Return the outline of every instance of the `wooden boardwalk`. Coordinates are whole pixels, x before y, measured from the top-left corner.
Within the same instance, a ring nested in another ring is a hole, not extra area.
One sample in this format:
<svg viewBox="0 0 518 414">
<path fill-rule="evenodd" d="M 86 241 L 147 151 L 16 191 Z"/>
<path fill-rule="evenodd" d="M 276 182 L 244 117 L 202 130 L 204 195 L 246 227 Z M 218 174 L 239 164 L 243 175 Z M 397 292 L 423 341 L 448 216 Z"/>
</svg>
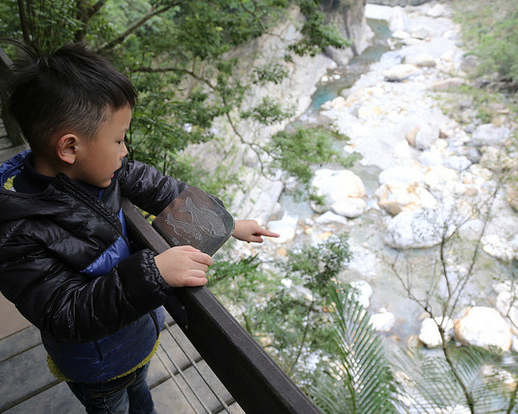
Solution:
<svg viewBox="0 0 518 414">
<path fill-rule="evenodd" d="M 86 412 L 70 391 L 65 383 L 56 379 L 49 371 L 46 364 L 46 353 L 43 347 L 38 330 L 22 317 L 13 305 L 0 294 L 0 413 L 13 414 L 77 414 Z M 228 413 L 239 414 L 244 412 L 225 388 L 172 319 L 168 317 L 168 321 L 161 335 L 161 345 L 151 362 L 148 380 L 158 413 L 196 414 L 201 413 Z M 0 164 L 27 147 L 21 146 L 13 146 L 0 120 Z M 229 371 L 233 367 L 229 360 Z"/>
<path fill-rule="evenodd" d="M 12 141 L 8 138 L 3 124 L 0 118 L 0 163 L 1 163 L 7 160 L 18 153 L 28 148 L 23 145 L 13 146 Z"/>
<path fill-rule="evenodd" d="M 199 355 L 176 324 L 170 319 L 168 325 L 162 332 L 160 347 L 151 362 L 148 380 L 158 413 L 164 414 L 171 413 L 193 414 L 198 413 L 244 413 L 232 397 Z M 71 393 L 65 383 L 56 379 L 49 371 L 46 364 L 46 353 L 41 342 L 38 330 L 34 326 L 29 327 L 0 340 L 0 413 L 13 414 L 65 414 L 85 413 L 84 409 Z"/>
</svg>

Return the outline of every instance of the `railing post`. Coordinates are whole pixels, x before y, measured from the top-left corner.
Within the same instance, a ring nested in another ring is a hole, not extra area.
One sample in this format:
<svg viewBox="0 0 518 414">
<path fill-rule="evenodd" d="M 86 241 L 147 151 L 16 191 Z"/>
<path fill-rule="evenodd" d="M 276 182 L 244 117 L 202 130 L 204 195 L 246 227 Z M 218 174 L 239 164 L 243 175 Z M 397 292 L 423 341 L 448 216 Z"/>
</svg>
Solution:
<svg viewBox="0 0 518 414">
<path fill-rule="evenodd" d="M 1 115 L 6 131 L 14 146 L 27 144 L 23 135 L 21 129 L 15 118 L 8 113 L 6 104 L 9 98 L 8 87 L 12 76 L 11 72 L 13 63 L 9 57 L 5 53 L 1 47 L 0 50 L 0 100 L 2 104 L 1 107 Z"/>
</svg>

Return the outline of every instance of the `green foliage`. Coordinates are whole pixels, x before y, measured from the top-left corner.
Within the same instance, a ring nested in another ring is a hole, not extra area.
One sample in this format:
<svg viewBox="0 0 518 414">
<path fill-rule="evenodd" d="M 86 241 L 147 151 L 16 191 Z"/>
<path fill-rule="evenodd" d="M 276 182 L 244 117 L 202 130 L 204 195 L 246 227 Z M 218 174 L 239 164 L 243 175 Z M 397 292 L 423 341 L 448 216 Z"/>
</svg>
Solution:
<svg viewBox="0 0 518 414">
<path fill-rule="evenodd" d="M 329 287 L 350 257 L 346 235 L 340 235 L 316 246 L 308 246 L 296 251 L 289 252 L 287 259 L 277 263 L 275 271 L 266 271 L 257 266 L 257 257 L 245 259 L 234 264 L 230 261 L 217 262 L 211 269 L 211 289 L 220 297 L 230 299 L 232 308 L 241 310 L 241 314 L 235 316 L 242 321 L 251 334 L 273 355 L 284 370 L 300 383 L 311 382 L 312 372 L 307 366 L 307 360 L 329 348 L 329 315 L 325 312 Z"/>
<path fill-rule="evenodd" d="M 408 399 L 417 410 L 425 413 L 443 411 L 453 412 L 467 410 L 473 413 L 508 412 L 515 412 L 512 408 L 515 402 L 516 391 L 505 385 L 505 381 L 516 381 L 516 354 L 503 355 L 499 349 L 485 349 L 473 346 L 458 347 L 450 344 L 446 349 L 447 359 L 441 354 L 414 349 L 398 354 L 398 364 L 405 374 L 407 381 L 406 388 L 411 391 Z"/>
<path fill-rule="evenodd" d="M 508 82 L 508 87 L 514 91 L 518 90 L 518 9 L 514 0 L 498 0 L 489 2 L 481 0 L 465 0 L 452 3 L 457 11 L 455 19 L 461 23 L 464 37 L 475 55 L 481 59 L 479 74 L 498 73 L 500 79 Z"/>
<path fill-rule="evenodd" d="M 251 256 L 240 259 L 237 263 L 225 260 L 221 261 L 216 261 L 211 268 L 211 274 L 209 286 L 222 280 L 228 278 L 233 280 L 244 275 L 250 276 L 250 279 L 255 278 L 259 273 L 258 267 L 260 263 L 256 255 Z"/>
<path fill-rule="evenodd" d="M 222 115 L 229 116 L 235 108 L 240 108 L 248 85 L 242 85 L 235 75 L 236 61 L 229 58 L 229 50 L 266 33 L 277 20 L 284 17 L 290 2 L 286 0 L 210 0 L 183 1 L 177 0 L 147 0 L 96 2 L 86 0 L 54 2 L 43 0 L 19 0 L 27 18 L 21 20 L 15 1 L 0 0 L 0 28 L 3 36 L 26 41 L 43 52 L 48 52 L 73 41 L 83 40 L 94 50 L 107 56 L 117 68 L 130 77 L 139 92 L 140 100 L 134 114 L 134 121 L 128 137 L 130 156 L 147 162 L 170 174 L 174 173 L 177 156 L 187 145 L 212 139 L 211 128 L 213 120 Z M 326 32 L 318 2 L 308 2 L 303 8 L 309 29 L 305 29 L 307 50 L 318 45 L 314 42 L 327 41 L 333 37 L 317 34 Z M 271 100 L 266 100 L 244 115 L 263 123 L 275 122 L 290 115 Z M 252 83 L 280 82 L 287 74 L 280 63 L 274 62 L 267 67 L 251 68 Z"/>
<path fill-rule="evenodd" d="M 495 109 L 502 105 L 502 97 L 489 91 L 468 84 L 448 89 L 448 93 L 441 96 L 442 105 L 444 114 L 455 117 L 457 122 L 461 123 L 470 123 L 476 120 L 467 118 L 461 116 L 462 110 L 458 108 L 459 102 L 471 101 L 471 107 L 477 111 L 473 115 L 482 123 L 490 123 L 493 118 L 496 114 Z"/>
<path fill-rule="evenodd" d="M 338 29 L 334 27 L 325 24 L 325 15 L 318 7 L 320 1 L 314 0 L 296 0 L 302 12 L 306 17 L 306 21 L 303 26 L 302 33 L 306 36 L 297 43 L 290 45 L 290 50 L 299 55 L 303 55 L 307 54 L 314 56 L 318 53 L 323 51 L 330 46 L 338 48 L 343 48 L 351 45 L 351 42 L 343 38 Z"/>
<path fill-rule="evenodd" d="M 269 82 L 276 84 L 280 83 L 287 76 L 287 72 L 284 67 L 284 66 L 278 63 L 274 63 L 276 64 L 272 64 L 254 68 L 255 79 L 252 81 L 256 84 L 260 84 L 262 85 Z"/>
<path fill-rule="evenodd" d="M 282 121 L 290 116 L 290 112 L 285 111 L 276 103 L 269 98 L 266 97 L 257 105 L 250 111 L 245 111 L 241 113 L 241 118 L 246 119 L 251 118 L 260 123 L 264 125 L 268 125 L 276 123 Z"/>
<path fill-rule="evenodd" d="M 353 155 L 345 157 L 338 151 L 333 148 L 333 140 L 344 140 L 345 137 L 334 132 L 320 128 L 298 128 L 293 132 L 281 131 L 273 136 L 269 150 L 274 158 L 273 166 L 282 169 L 298 179 L 305 184 L 309 183 L 313 175 L 311 168 L 314 165 L 333 162 L 337 163 L 347 168 L 353 165 L 357 158 Z"/>
<path fill-rule="evenodd" d="M 332 355 L 337 359 L 332 363 L 323 365 L 316 375 L 315 382 L 310 388 L 312 397 L 323 412 L 331 414 L 342 412 L 354 414 L 387 413 L 397 413 L 395 398 L 397 388 L 392 371 L 384 350 L 383 342 L 370 323 L 370 316 L 359 302 L 355 298 L 351 290 L 342 290 L 336 287 L 332 287 L 329 298 L 332 304 L 330 305 L 332 325 L 330 336 L 334 346 Z"/>
<path fill-rule="evenodd" d="M 316 246 L 306 246 L 299 250 L 288 252 L 288 259 L 282 266 L 284 273 L 297 277 L 304 281 L 304 286 L 321 297 L 327 296 L 329 284 L 332 279 L 336 277 L 342 268 L 344 263 L 350 260 L 350 255 L 346 237 L 344 234 L 336 237 L 331 238 L 324 243 Z"/>
</svg>

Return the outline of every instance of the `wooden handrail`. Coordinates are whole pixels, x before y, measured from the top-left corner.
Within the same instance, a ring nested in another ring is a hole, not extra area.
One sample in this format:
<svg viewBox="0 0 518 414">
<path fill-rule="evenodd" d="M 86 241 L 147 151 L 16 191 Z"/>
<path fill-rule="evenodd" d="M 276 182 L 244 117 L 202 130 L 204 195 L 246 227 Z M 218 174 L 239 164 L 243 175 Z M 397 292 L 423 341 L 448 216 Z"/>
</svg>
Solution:
<svg viewBox="0 0 518 414">
<path fill-rule="evenodd" d="M 175 296 L 164 306 L 181 328 L 200 354 L 246 413 L 269 414 L 279 413 L 316 414 L 321 413 L 313 403 L 293 382 L 205 286 L 196 288 L 176 288 Z M 124 199 L 123 208 L 128 227 L 133 239 L 138 240 L 141 245 L 160 253 L 170 247 L 132 204 Z"/>
<path fill-rule="evenodd" d="M 13 63 L 9 57 L 5 53 L 1 47 L 0 49 L 0 100 L 2 104 L 1 109 L 1 113 L 0 115 L 3 121 L 7 133 L 13 144 L 14 145 L 26 145 L 27 143 L 22 133 L 20 126 L 16 120 L 7 110 L 7 106 L 6 104 L 9 98 L 8 88 L 12 73 L 11 71 Z"/>
</svg>

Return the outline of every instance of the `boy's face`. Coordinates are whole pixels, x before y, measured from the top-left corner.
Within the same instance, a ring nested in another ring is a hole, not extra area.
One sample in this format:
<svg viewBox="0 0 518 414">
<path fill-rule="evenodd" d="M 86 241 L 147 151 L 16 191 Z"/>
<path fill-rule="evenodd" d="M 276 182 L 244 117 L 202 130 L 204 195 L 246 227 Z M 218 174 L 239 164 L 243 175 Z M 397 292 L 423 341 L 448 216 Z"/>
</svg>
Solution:
<svg viewBox="0 0 518 414">
<path fill-rule="evenodd" d="M 95 138 L 81 140 L 81 150 L 77 155 L 74 170 L 73 178 L 94 186 L 102 188 L 109 186 L 116 170 L 121 167 L 121 161 L 127 154 L 127 149 L 124 141 L 126 132 L 129 128 L 131 119 L 131 108 L 127 106 L 118 110 L 109 110 L 108 119 L 101 124 Z"/>
</svg>

